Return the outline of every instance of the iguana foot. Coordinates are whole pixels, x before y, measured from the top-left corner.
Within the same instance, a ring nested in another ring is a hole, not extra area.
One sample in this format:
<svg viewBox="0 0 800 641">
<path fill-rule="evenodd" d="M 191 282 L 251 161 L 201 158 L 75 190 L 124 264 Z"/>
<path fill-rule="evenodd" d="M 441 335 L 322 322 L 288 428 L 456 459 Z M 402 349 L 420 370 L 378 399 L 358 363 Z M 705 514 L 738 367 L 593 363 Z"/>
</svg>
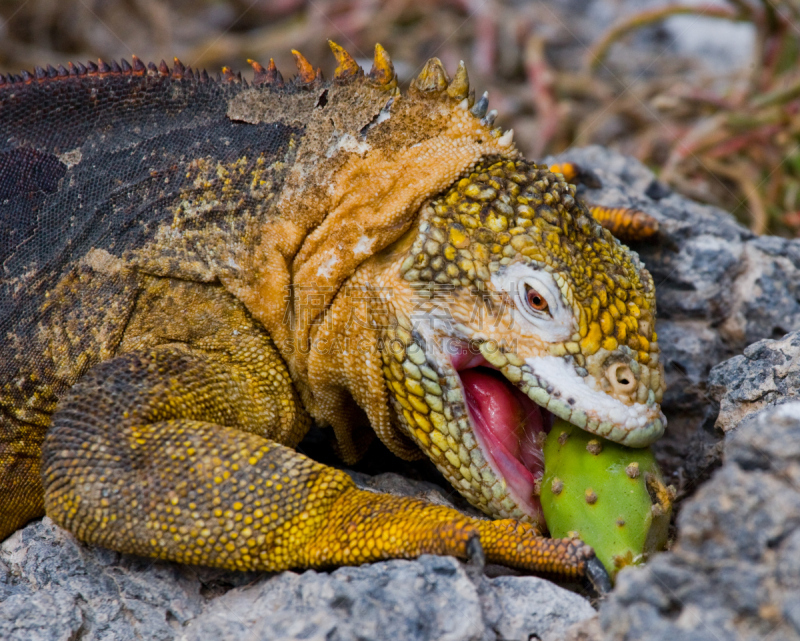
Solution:
<svg viewBox="0 0 800 641">
<path fill-rule="evenodd" d="M 596 557 L 592 548 L 576 538 L 555 539 L 543 537 L 532 525 L 509 519 L 490 521 L 478 521 L 480 538 L 487 561 L 539 573 L 545 573 L 568 577 L 579 577 L 586 576 L 588 563 Z"/>
<path fill-rule="evenodd" d="M 616 237 L 625 242 L 639 242 L 651 240 L 657 236 L 659 229 L 659 223 L 654 217 L 637 209 L 622 207 L 613 208 L 597 205 L 591 205 L 589 209 L 595 219 Z"/>
<path fill-rule="evenodd" d="M 634 242 L 649 241 L 657 236 L 659 229 L 659 223 L 654 217 L 640 210 L 624 207 L 608 207 L 600 205 L 589 205 L 589 209 L 595 219 L 616 237 L 625 242 Z M 549 166 L 550 171 L 562 174 L 567 181 L 574 184 L 582 184 L 591 189 L 598 189 L 602 187 L 602 183 L 597 175 L 593 171 L 574 163 L 560 163 Z"/>
<path fill-rule="evenodd" d="M 307 545 L 304 565 L 319 567 L 356 564 L 390 558 L 413 558 L 423 554 L 447 554 L 472 561 L 483 555 L 486 561 L 533 572 L 552 574 L 567 578 L 586 577 L 588 564 L 595 557 L 592 548 L 577 539 L 552 539 L 541 536 L 533 526 L 510 519 L 491 521 L 471 518 L 449 507 L 433 505 L 418 499 L 381 494 L 355 489 L 343 493 L 331 508 L 324 525 Z"/>
</svg>

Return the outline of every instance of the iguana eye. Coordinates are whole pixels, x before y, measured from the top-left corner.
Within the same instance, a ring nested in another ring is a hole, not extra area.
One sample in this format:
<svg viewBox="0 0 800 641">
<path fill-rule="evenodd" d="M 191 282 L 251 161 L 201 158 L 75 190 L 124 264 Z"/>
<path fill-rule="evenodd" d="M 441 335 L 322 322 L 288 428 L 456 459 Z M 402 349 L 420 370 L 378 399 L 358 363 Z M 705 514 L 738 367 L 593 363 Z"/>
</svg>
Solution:
<svg viewBox="0 0 800 641">
<path fill-rule="evenodd" d="M 567 305 L 556 278 L 568 287 L 568 279 L 562 275 L 555 276 L 543 268 L 539 269 L 531 266 L 519 263 L 513 263 L 503 270 L 499 270 L 492 277 L 492 285 L 496 291 L 504 291 L 512 296 L 514 316 L 521 322 L 517 330 L 526 335 L 534 335 L 546 342 L 562 342 L 569 339 L 574 333 L 577 326 L 572 307 Z"/>
<path fill-rule="evenodd" d="M 549 314 L 549 306 L 547 301 L 544 296 L 531 286 L 527 284 L 525 286 L 525 299 L 531 309 L 537 312 Z"/>
</svg>

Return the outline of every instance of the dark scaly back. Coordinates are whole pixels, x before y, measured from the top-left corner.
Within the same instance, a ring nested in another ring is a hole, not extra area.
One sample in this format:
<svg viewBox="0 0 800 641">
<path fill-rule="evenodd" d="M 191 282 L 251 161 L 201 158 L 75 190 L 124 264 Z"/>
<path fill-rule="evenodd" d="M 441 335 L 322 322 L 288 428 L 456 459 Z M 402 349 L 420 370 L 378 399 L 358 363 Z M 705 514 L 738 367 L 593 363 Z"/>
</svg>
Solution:
<svg viewBox="0 0 800 641">
<path fill-rule="evenodd" d="M 296 100 L 308 101 L 304 87 L 278 83 L 258 88 L 279 103 L 292 103 L 294 116 L 259 125 L 236 122 L 227 116 L 228 101 L 248 86 L 229 72 L 216 81 L 176 64 L 174 69 L 146 67 L 135 59 L 133 65 L 79 65 L 3 78 L 0 84 L 0 447 L 0 459 L 23 461 L 38 456 L 38 448 L 59 395 L 93 364 L 113 354 L 139 293 L 144 272 L 213 281 L 198 233 L 207 228 L 219 229 L 219 237 L 244 233 L 245 221 L 268 215 L 272 200 L 252 185 L 254 171 L 277 192 L 284 172 L 270 167 L 291 165 L 292 141 L 302 136 L 304 114 Z M 173 246 L 157 240 L 166 228 L 179 229 L 181 240 Z M 216 198 L 202 200 L 210 189 Z"/>
<path fill-rule="evenodd" d="M 253 163 L 260 154 L 270 161 L 282 158 L 291 137 L 302 135 L 302 123 L 274 123 L 255 125 L 234 122 L 226 116 L 228 100 L 245 86 L 240 82 L 209 81 L 204 75 L 186 71 L 170 73 L 148 72 L 139 63 L 136 68 L 105 72 L 73 66 L 74 75 L 38 78 L 33 76 L 0 85 L 0 264 L 3 270 L 0 291 L 0 331 L 4 335 L 21 316 L 19 305 L 61 276 L 90 249 L 103 249 L 118 257 L 145 244 L 162 220 L 170 220 L 174 214 L 171 205 L 195 176 L 186 177 L 188 165 L 200 158 L 212 158 L 224 163 L 244 157 Z M 284 94 L 292 89 L 269 89 Z"/>
</svg>

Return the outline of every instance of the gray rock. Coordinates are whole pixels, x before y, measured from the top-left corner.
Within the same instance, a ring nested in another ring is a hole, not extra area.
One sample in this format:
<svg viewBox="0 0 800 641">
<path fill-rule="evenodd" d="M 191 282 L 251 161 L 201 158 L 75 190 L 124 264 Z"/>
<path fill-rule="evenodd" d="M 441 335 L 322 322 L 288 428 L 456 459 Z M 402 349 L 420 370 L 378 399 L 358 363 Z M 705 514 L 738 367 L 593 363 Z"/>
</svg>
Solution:
<svg viewBox="0 0 800 641">
<path fill-rule="evenodd" d="M 478 577 L 473 581 L 460 563 L 449 557 L 424 556 L 415 561 L 398 560 L 353 568 L 341 568 L 329 574 L 310 571 L 299 574 L 288 572 L 252 586 L 232 590 L 209 605 L 208 609 L 189 623 L 180 639 L 187 641 L 198 641 L 210 638 L 224 640 L 320 639 L 379 641 L 390 636 L 397 639 L 440 640 L 529 639 L 532 634 L 543 640 L 561 639 L 569 623 L 594 616 L 594 610 L 583 598 L 536 577 Z"/>
<path fill-rule="evenodd" d="M 644 567 L 623 570 L 619 575 L 617 587 L 600 609 L 601 635 L 594 638 L 621 640 L 720 640 L 800 639 L 800 440 L 800 402 L 791 402 L 756 413 L 725 436 L 725 464 L 683 507 L 678 518 L 678 541 L 672 551 L 658 556 Z"/>
<path fill-rule="evenodd" d="M 141 638 L 165 640 L 173 638 L 182 625 L 201 612 L 205 600 L 201 593 L 203 584 L 193 568 L 123 555 L 99 548 L 89 548 L 80 544 L 69 534 L 46 518 L 15 533 L 0 545 L 0 638 L 10 640 L 132 639 Z"/>
<path fill-rule="evenodd" d="M 596 618 L 596 613 L 585 599 L 571 592 L 566 592 L 552 583 L 536 577 L 516 577 L 505 576 L 492 579 L 481 577 L 479 587 L 487 627 L 501 640 L 521 639 L 529 641 L 538 637 L 544 641 L 561 641 L 574 622 L 588 621 Z"/>
<path fill-rule="evenodd" d="M 720 404 L 720 411 L 716 424 L 724 431 L 730 430 L 748 416 L 770 405 L 788 402 L 800 398 L 800 331 L 795 331 L 778 340 L 763 340 L 748 346 L 743 353 L 715 367 L 710 373 L 709 386 L 711 393 Z"/>
</svg>

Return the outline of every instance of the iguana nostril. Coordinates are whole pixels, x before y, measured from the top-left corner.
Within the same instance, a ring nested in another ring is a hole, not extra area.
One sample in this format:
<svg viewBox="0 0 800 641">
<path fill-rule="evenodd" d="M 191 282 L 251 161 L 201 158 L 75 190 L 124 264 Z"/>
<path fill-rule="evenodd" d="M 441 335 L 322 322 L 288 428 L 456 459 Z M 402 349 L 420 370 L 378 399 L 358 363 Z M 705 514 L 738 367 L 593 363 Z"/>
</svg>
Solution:
<svg viewBox="0 0 800 641">
<path fill-rule="evenodd" d="M 606 370 L 606 375 L 614 391 L 621 394 L 631 394 L 637 387 L 637 380 L 629 366 L 622 363 L 614 363 Z"/>
</svg>

